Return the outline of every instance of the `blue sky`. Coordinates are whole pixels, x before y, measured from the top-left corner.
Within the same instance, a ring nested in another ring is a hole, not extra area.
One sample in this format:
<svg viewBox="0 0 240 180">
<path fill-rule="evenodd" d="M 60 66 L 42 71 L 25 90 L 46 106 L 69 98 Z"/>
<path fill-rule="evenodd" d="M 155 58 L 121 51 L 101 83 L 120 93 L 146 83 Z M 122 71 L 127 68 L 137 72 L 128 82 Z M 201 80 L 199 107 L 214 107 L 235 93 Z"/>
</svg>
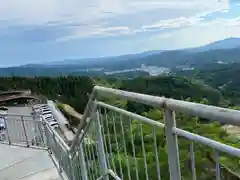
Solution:
<svg viewBox="0 0 240 180">
<path fill-rule="evenodd" d="M 193 47 L 203 45 L 218 40 L 230 37 L 240 37 L 240 0 L 233 0 L 229 1 L 225 0 L 9 0 L 0 2 L 0 58 L 1 66 L 10 66 L 22 64 L 33 63 L 56 61 L 73 58 L 80 58 L 110 56 L 123 54 L 136 53 L 149 50 L 171 49 Z"/>
</svg>

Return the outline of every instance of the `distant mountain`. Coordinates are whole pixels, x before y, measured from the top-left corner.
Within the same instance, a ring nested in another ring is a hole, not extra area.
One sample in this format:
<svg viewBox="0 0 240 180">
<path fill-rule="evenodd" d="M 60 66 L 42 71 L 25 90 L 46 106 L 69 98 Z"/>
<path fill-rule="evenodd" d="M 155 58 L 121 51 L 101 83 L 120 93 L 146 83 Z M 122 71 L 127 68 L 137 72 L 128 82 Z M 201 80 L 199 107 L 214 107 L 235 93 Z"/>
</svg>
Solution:
<svg viewBox="0 0 240 180">
<path fill-rule="evenodd" d="M 174 50 L 159 50 L 147 51 L 142 53 L 136 54 L 123 55 L 110 57 L 91 58 L 81 59 L 66 59 L 62 61 L 60 61 L 45 63 L 44 66 L 55 66 L 76 65 L 81 65 L 85 67 L 90 65 L 91 68 L 93 64 L 95 65 L 104 66 L 107 64 L 118 63 L 122 63 L 127 62 L 131 60 L 140 60 L 144 58 L 151 58 L 151 56 L 157 56 L 164 52 L 170 53 L 174 52 L 173 53 L 181 51 L 181 54 L 183 50 L 185 52 L 183 53 L 194 52 L 203 52 L 212 50 L 223 49 L 231 49 L 240 47 L 240 38 L 229 38 L 222 40 L 218 41 L 199 47 L 186 49 Z M 31 67 L 33 66 L 32 64 Z"/>
<path fill-rule="evenodd" d="M 239 47 L 240 49 L 240 38 L 230 37 L 232 38 L 229 38 L 222 40 L 217 41 L 200 47 L 188 49 L 188 51 L 195 52 L 202 52 L 211 50 L 222 49 L 228 49 L 237 48 Z"/>
<path fill-rule="evenodd" d="M 159 55 L 154 55 L 146 57 L 148 58 L 143 58 L 135 61 L 139 63 L 137 64 L 142 64 L 158 66 L 166 67 L 170 68 L 174 68 L 178 66 L 184 66 L 193 67 L 195 68 L 204 66 L 210 63 L 229 63 L 240 62 L 240 46 L 239 48 L 227 49 L 217 49 L 206 51 L 201 52 L 181 51 L 170 51 L 164 52 Z M 133 62 L 130 64 L 134 64 Z"/>
<path fill-rule="evenodd" d="M 217 64 L 219 63 L 223 63 L 227 64 L 240 62 L 240 46 L 239 48 L 227 49 L 220 49 L 212 50 L 201 52 L 195 52 L 179 50 L 173 51 L 167 51 L 150 55 L 137 55 L 120 57 L 116 57 L 113 59 L 101 59 L 100 61 L 94 60 L 94 63 L 84 64 L 83 63 L 79 64 L 66 64 L 58 65 L 60 64 L 50 65 L 34 65 L 15 67 L 4 68 L 0 68 L 0 76 L 43 76 L 76 75 L 99 76 L 104 75 L 104 72 L 111 71 L 116 71 L 130 69 L 137 69 L 141 68 L 142 63 L 147 66 L 155 66 L 167 68 L 173 70 L 184 67 L 196 68 L 207 67 L 207 65 L 213 63 Z"/>
<path fill-rule="evenodd" d="M 9 76 L 13 75 L 28 76 L 39 76 L 43 75 L 46 76 L 69 75 L 89 75 L 93 76 L 104 75 L 104 72 L 111 71 L 140 68 L 142 64 L 149 66 L 155 66 L 168 68 L 173 69 L 180 67 L 191 67 L 196 68 L 203 67 L 210 63 L 231 63 L 240 62 L 240 38 L 229 38 L 224 40 L 218 41 L 201 47 L 188 49 L 174 50 L 168 50 L 164 51 L 160 50 L 149 51 L 137 54 L 124 55 L 113 57 L 108 57 L 85 59 L 76 59 L 53 62 L 42 64 L 30 64 L 17 67 L 0 68 L 0 76 Z"/>
<path fill-rule="evenodd" d="M 223 49 L 221 50 L 227 49 L 240 48 L 240 38 L 229 38 L 222 40 L 211 43 L 200 47 L 184 49 L 174 50 L 158 50 L 148 51 L 137 54 L 132 54 L 116 56 L 108 57 L 93 58 L 77 59 L 67 59 L 60 61 L 51 62 L 39 64 L 32 64 L 24 65 L 24 67 L 40 67 L 38 66 L 45 67 L 56 67 L 70 65 L 76 65 L 81 66 L 84 68 L 91 68 L 94 66 L 103 67 L 108 66 L 114 64 L 130 63 L 131 60 L 131 62 L 140 60 L 141 61 L 144 59 L 148 58 L 152 59 L 153 57 L 160 56 L 162 53 L 178 55 L 182 56 L 182 54 L 203 52 L 212 50 Z"/>
<path fill-rule="evenodd" d="M 91 64 L 100 65 L 113 61 L 125 61 L 138 58 L 141 58 L 156 54 L 159 54 L 164 51 L 160 50 L 151 50 L 153 51 L 148 51 L 137 54 L 132 54 L 116 56 L 108 57 L 93 58 L 79 59 L 66 59 L 62 61 L 49 62 L 44 64 L 45 66 L 48 65 L 60 66 L 63 65 L 73 65 L 78 64 L 76 65 L 81 65 L 85 66 Z M 32 67 L 32 64 L 31 65 Z"/>
</svg>

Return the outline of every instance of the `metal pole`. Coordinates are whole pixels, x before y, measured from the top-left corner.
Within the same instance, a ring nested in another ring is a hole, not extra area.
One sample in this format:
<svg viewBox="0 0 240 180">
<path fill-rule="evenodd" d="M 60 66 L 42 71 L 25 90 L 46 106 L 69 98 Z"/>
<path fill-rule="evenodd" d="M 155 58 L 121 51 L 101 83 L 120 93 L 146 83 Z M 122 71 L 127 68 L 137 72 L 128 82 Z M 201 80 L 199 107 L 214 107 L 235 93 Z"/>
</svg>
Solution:
<svg viewBox="0 0 240 180">
<path fill-rule="evenodd" d="M 10 135 L 9 134 L 8 125 L 6 120 L 7 116 L 3 116 L 4 122 L 6 129 L 7 136 L 9 145 L 11 145 Z"/>
<path fill-rule="evenodd" d="M 53 146 L 55 149 L 53 151 L 55 158 L 56 156 L 57 162 L 55 163 L 55 167 L 56 166 L 60 174 L 62 172 L 61 169 L 60 160 L 61 162 L 60 158 L 61 159 L 60 149 L 57 145 L 57 143 L 56 138 L 54 133 L 52 136 L 52 137 L 54 144 L 54 146 Z M 58 167 L 57 167 L 57 163 L 58 163 Z"/>
<path fill-rule="evenodd" d="M 84 112 L 82 120 L 78 126 L 78 128 L 76 133 L 75 138 L 74 138 L 69 151 L 70 151 L 70 155 L 74 150 L 75 146 L 80 143 L 79 137 L 82 132 L 82 128 L 83 130 L 84 128 L 87 124 L 87 119 L 91 113 L 93 108 L 94 108 L 93 104 L 94 104 L 95 93 L 94 91 L 92 92 L 86 107 Z"/>
<path fill-rule="evenodd" d="M 61 155 L 62 151 L 61 153 L 61 147 L 60 147 L 58 142 L 57 142 L 55 134 L 53 132 L 52 138 L 54 143 L 54 147 L 53 145 L 54 149 L 54 151 L 53 152 L 58 162 L 58 163 L 59 169 L 58 167 L 60 174 L 62 172 L 61 161 L 62 153 Z"/>
<path fill-rule="evenodd" d="M 26 128 L 24 122 L 23 116 L 21 116 L 21 119 L 23 128 L 26 141 L 27 147 L 29 147 L 29 144 L 27 135 Z"/>
<path fill-rule="evenodd" d="M 69 159 L 68 163 L 69 161 L 70 172 L 71 180 L 77 180 L 75 176 L 75 170 L 74 159 L 71 158 L 71 156 L 68 156 L 68 161 Z"/>
<path fill-rule="evenodd" d="M 179 157 L 178 146 L 178 142 L 177 135 L 172 131 L 173 127 L 176 127 L 175 116 L 175 112 L 168 109 L 166 109 L 165 108 L 164 113 L 165 119 L 164 117 L 165 123 L 165 132 L 167 144 L 168 152 L 168 160 L 170 176 L 170 180 L 181 180 L 180 166 Z"/>
<path fill-rule="evenodd" d="M 44 121 L 43 127 L 44 125 L 44 131 L 45 135 L 44 138 L 45 136 L 46 145 L 48 149 L 49 153 L 51 153 L 51 146 L 49 140 L 49 135 L 48 128 L 45 126 L 47 126 L 45 122 Z"/>
<path fill-rule="evenodd" d="M 42 122 L 38 122 L 38 129 L 40 136 L 41 140 L 41 144 L 42 146 L 46 146 L 46 144 L 43 134 L 42 130 L 44 130 L 44 123 Z"/>
<path fill-rule="evenodd" d="M 39 146 L 40 140 L 39 141 L 40 137 L 40 132 L 38 132 L 39 128 L 39 125 L 36 123 L 38 123 L 36 118 L 36 114 L 34 113 L 33 119 L 34 127 L 34 134 L 36 138 L 35 139 L 35 145 Z"/>
<path fill-rule="evenodd" d="M 102 133 L 101 127 L 102 129 L 100 122 L 100 117 L 98 109 L 96 113 L 97 121 L 97 129 L 98 143 L 98 147 L 100 162 L 100 166 L 102 174 L 107 174 L 105 177 L 104 175 L 104 180 L 108 180 L 109 179 L 107 172 L 108 174 L 108 169 L 107 165 L 105 152 L 104 147 Z"/>
<path fill-rule="evenodd" d="M 83 149 L 82 142 L 79 147 L 79 154 L 80 158 L 79 156 L 81 170 L 82 178 L 82 180 L 88 180 L 88 172 L 87 171 L 85 159 Z"/>
<path fill-rule="evenodd" d="M 52 149 L 54 154 L 58 161 L 59 161 L 59 156 L 57 144 L 55 136 L 55 134 L 52 134 L 52 138 L 54 143 L 53 146 L 53 148 Z"/>
<path fill-rule="evenodd" d="M 61 148 L 60 147 L 59 152 L 60 156 L 58 161 L 60 162 L 58 162 L 59 168 L 59 172 L 62 173 L 62 158 L 64 151 L 63 153 Z"/>
<path fill-rule="evenodd" d="M 90 124 L 93 119 L 92 116 L 94 111 L 95 113 L 96 109 L 97 106 L 95 102 L 92 103 L 93 107 L 91 107 L 91 111 L 88 113 L 91 113 L 87 116 L 85 117 L 87 117 L 86 122 L 87 123 L 85 127 L 83 127 L 85 128 L 80 131 L 82 131 L 80 135 L 78 137 L 76 134 L 75 139 L 76 139 L 78 140 L 74 142 L 78 143 L 74 145 L 72 144 L 69 150 L 70 154 L 73 156 L 75 155 L 73 154 L 75 150 L 74 150 L 77 146 L 77 144 L 80 144 L 83 140 L 85 136 L 85 134 L 86 134 Z"/>
</svg>

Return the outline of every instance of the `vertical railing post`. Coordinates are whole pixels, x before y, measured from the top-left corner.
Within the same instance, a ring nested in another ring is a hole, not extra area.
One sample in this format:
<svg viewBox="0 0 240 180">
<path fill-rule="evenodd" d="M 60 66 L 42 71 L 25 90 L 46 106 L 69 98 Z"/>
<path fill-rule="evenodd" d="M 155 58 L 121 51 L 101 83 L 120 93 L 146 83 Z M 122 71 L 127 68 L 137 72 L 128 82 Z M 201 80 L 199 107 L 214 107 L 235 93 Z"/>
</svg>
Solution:
<svg viewBox="0 0 240 180">
<path fill-rule="evenodd" d="M 44 128 L 44 122 L 39 121 L 37 124 L 38 126 L 38 130 L 41 141 L 42 142 L 40 142 L 42 146 L 46 146 L 46 144 L 42 130 L 43 132 Z"/>
<path fill-rule="evenodd" d="M 94 108 L 94 100 L 95 94 L 93 91 L 90 97 L 86 107 L 83 115 L 82 120 L 78 126 L 78 128 L 72 143 L 69 151 L 70 151 L 71 154 L 73 152 L 76 145 L 81 143 L 79 138 L 82 132 L 82 131 L 87 123 L 87 119 L 93 110 Z"/>
<path fill-rule="evenodd" d="M 52 137 L 54 144 L 52 150 L 52 151 L 57 160 L 58 164 L 58 169 L 60 174 L 62 172 L 61 159 L 62 155 L 61 152 L 62 154 L 61 148 L 58 143 L 56 139 L 55 132 L 54 134 L 53 132 Z"/>
<path fill-rule="evenodd" d="M 21 119 L 23 128 L 26 141 L 27 147 L 29 147 L 29 144 L 27 135 L 26 128 L 24 122 L 23 116 L 21 116 Z"/>
<path fill-rule="evenodd" d="M 47 148 L 49 152 L 50 154 L 51 152 L 51 146 L 49 140 L 49 134 L 47 126 L 47 125 L 44 121 L 43 125 L 44 129 L 45 138 L 44 142 L 45 140 Z"/>
<path fill-rule="evenodd" d="M 73 159 L 74 160 L 69 154 L 68 158 L 69 168 L 70 172 L 71 180 L 77 180 L 75 177 L 75 171 L 73 161 L 74 163 Z"/>
<path fill-rule="evenodd" d="M 59 172 L 62 173 L 62 158 L 63 152 L 61 148 L 59 150 L 59 157 L 58 162 L 59 168 Z"/>
<path fill-rule="evenodd" d="M 81 174 L 82 180 L 88 180 L 88 172 L 86 166 L 85 158 L 83 148 L 82 142 L 79 147 L 79 157 L 81 170 Z"/>
<path fill-rule="evenodd" d="M 54 145 L 53 143 L 53 148 L 52 149 L 54 154 L 58 161 L 59 159 L 59 155 L 58 150 L 59 150 L 57 146 L 56 138 L 54 133 L 52 134 L 52 138 Z"/>
<path fill-rule="evenodd" d="M 36 140 L 35 145 L 39 146 L 40 142 L 40 138 L 39 125 L 35 114 L 31 117 L 33 117 L 34 129 L 34 136 L 36 137 L 35 140 Z"/>
<path fill-rule="evenodd" d="M 180 166 L 179 157 L 178 146 L 178 142 L 177 135 L 174 133 L 172 129 L 176 126 L 175 117 L 175 112 L 168 109 L 165 109 L 164 112 L 165 118 L 164 116 L 165 126 L 165 132 L 167 144 L 168 154 L 168 162 L 169 166 L 170 180 L 179 180 L 181 179 Z"/>
<path fill-rule="evenodd" d="M 108 173 L 108 169 L 107 165 L 105 152 L 104 147 L 102 133 L 102 129 L 100 121 L 100 115 L 98 109 L 96 113 L 97 121 L 97 129 L 98 143 L 98 147 L 100 162 L 100 168 L 102 169 L 100 169 L 103 175 L 105 174 L 104 179 L 104 180 L 108 180 L 109 179 L 108 175 L 105 175 Z"/>
<path fill-rule="evenodd" d="M 9 133 L 8 125 L 7 120 L 6 121 L 7 116 L 3 116 L 4 123 L 6 130 L 8 141 L 9 145 L 11 145 L 11 141 Z"/>
</svg>

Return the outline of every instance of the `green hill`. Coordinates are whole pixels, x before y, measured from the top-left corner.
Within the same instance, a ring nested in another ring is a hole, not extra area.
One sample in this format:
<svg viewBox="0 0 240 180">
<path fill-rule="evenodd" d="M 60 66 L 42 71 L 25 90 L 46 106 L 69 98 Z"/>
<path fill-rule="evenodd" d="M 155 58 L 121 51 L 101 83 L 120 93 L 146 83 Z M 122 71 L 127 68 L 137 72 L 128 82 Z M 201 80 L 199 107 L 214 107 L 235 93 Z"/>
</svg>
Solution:
<svg viewBox="0 0 240 180">
<path fill-rule="evenodd" d="M 124 90 L 132 91 L 142 93 L 160 96 L 163 96 L 178 99 L 183 99 L 190 98 L 194 101 L 200 101 L 204 98 L 208 100 L 210 104 L 217 105 L 218 105 L 221 100 L 221 93 L 217 90 L 209 86 L 199 82 L 182 77 L 174 76 L 160 76 L 156 77 L 150 77 L 138 78 L 131 80 L 123 80 L 120 88 Z"/>
<path fill-rule="evenodd" d="M 228 64 L 210 64 L 206 67 L 190 71 L 179 71 L 175 73 L 180 76 L 184 76 L 193 79 L 198 79 L 214 88 L 219 89 L 223 95 L 224 98 L 229 100 L 233 105 L 239 105 L 240 103 L 240 83 L 239 79 L 240 69 L 240 63 L 232 63 Z"/>
</svg>

